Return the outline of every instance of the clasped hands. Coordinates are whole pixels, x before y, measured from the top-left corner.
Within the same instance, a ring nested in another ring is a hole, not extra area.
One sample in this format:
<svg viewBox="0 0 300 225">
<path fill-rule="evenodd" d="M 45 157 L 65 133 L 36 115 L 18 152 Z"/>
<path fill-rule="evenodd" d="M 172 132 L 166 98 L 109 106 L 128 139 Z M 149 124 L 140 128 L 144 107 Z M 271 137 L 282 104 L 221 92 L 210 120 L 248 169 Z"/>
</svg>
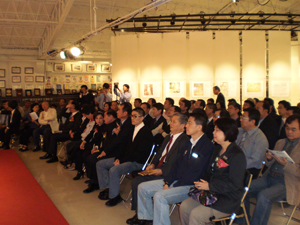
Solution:
<svg viewBox="0 0 300 225">
<path fill-rule="evenodd" d="M 154 170 L 147 175 L 153 175 L 158 176 L 163 174 L 161 169 L 153 169 L 155 168 L 154 164 L 152 164 L 148 166 L 147 165 L 146 170 Z"/>
<path fill-rule="evenodd" d="M 199 190 L 209 190 L 209 183 L 206 181 L 202 179 L 199 180 L 201 181 L 195 182 L 194 181 L 195 187 Z"/>
</svg>

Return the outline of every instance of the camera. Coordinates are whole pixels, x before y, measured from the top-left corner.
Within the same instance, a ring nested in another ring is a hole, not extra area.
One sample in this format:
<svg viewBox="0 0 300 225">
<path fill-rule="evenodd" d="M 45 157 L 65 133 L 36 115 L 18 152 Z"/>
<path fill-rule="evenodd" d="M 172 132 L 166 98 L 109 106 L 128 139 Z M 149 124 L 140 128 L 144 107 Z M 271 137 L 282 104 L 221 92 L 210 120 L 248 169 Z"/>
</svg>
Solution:
<svg viewBox="0 0 300 225">
<path fill-rule="evenodd" d="M 118 85 L 119 87 L 119 82 L 115 82 L 117 83 L 114 83 L 114 87 L 115 89 L 119 89 Z"/>
</svg>

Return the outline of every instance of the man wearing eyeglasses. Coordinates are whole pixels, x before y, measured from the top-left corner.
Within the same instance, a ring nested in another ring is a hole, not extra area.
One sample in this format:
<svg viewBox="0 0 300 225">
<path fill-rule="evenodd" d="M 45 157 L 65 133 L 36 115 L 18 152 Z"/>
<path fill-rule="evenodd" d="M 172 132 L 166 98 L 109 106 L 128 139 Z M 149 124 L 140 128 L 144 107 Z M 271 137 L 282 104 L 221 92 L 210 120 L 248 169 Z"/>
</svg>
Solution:
<svg viewBox="0 0 300 225">
<path fill-rule="evenodd" d="M 239 146 L 244 152 L 247 160 L 247 170 L 253 174 L 253 178 L 257 178 L 261 168 L 263 159 L 264 159 L 266 151 L 269 145 L 266 137 L 262 131 L 258 127 L 260 119 L 260 113 L 257 109 L 253 108 L 249 108 L 244 110 L 244 112 L 241 117 L 240 122 L 241 120 L 241 126 L 239 129 L 239 133 L 236 142 Z"/>
<path fill-rule="evenodd" d="M 134 130 L 132 131 L 125 150 L 123 156 L 116 158 L 110 158 L 101 160 L 96 164 L 97 172 L 98 179 L 100 188 L 104 190 L 98 195 L 99 199 L 104 200 L 110 200 L 106 202 L 106 206 L 114 206 L 121 202 L 122 199 L 119 193 L 120 189 L 120 176 L 124 174 L 131 173 L 132 171 L 141 170 L 149 155 L 153 144 L 153 136 L 150 128 L 144 125 L 143 121 L 145 113 L 141 108 L 138 107 L 132 110 L 131 117 L 131 121 L 134 126 Z"/>
</svg>

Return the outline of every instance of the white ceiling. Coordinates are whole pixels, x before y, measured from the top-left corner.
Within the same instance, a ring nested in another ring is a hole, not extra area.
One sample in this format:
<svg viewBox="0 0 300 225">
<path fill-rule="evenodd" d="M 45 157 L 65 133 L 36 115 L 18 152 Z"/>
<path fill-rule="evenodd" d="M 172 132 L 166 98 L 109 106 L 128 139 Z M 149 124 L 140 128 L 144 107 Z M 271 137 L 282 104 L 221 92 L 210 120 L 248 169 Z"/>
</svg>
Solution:
<svg viewBox="0 0 300 225">
<path fill-rule="evenodd" d="M 64 48 L 91 31 L 95 28 L 94 18 L 94 12 L 96 12 L 96 27 L 98 28 L 107 24 L 105 19 L 115 19 L 126 15 L 148 4 L 151 0 L 0 0 L 0 59 L 29 55 L 34 58 L 52 58 L 45 53 L 50 50 Z M 300 14 L 300 0 L 264 0 L 242 0 L 235 4 L 230 0 L 173 0 L 147 12 L 147 16 L 153 16 L 177 14 L 197 14 L 201 11 L 207 14 L 216 13 L 229 13 L 233 11 L 236 13 L 257 13 L 262 10 L 265 13 L 285 13 Z M 83 59 L 91 57 L 101 60 L 110 61 L 111 56 L 110 43 L 110 37 L 115 34 L 110 30 L 106 30 L 94 36 L 83 42 L 86 51 Z M 258 5 L 258 1 L 262 3 L 269 2 L 264 6 Z M 116 35 L 123 35 L 126 33 L 116 33 Z M 295 19 L 300 21 L 299 17 Z"/>
</svg>

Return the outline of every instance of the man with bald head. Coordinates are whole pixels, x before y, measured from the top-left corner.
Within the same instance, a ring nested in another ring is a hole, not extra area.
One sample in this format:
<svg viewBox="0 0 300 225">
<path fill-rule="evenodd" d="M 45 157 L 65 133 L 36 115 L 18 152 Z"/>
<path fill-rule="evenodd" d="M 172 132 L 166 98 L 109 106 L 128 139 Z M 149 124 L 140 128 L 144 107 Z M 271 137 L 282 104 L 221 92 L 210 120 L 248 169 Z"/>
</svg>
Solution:
<svg viewBox="0 0 300 225">
<path fill-rule="evenodd" d="M 40 143 L 40 135 L 43 135 L 44 146 L 49 146 L 50 144 L 50 139 L 51 133 L 57 130 L 58 130 L 59 125 L 57 119 L 57 113 L 55 109 L 49 107 L 49 102 L 45 101 L 42 104 L 42 108 L 43 110 L 40 115 L 39 119 L 39 123 L 41 126 L 33 131 L 33 135 L 35 148 L 34 147 L 33 152 L 41 150 L 39 143 Z"/>
</svg>

